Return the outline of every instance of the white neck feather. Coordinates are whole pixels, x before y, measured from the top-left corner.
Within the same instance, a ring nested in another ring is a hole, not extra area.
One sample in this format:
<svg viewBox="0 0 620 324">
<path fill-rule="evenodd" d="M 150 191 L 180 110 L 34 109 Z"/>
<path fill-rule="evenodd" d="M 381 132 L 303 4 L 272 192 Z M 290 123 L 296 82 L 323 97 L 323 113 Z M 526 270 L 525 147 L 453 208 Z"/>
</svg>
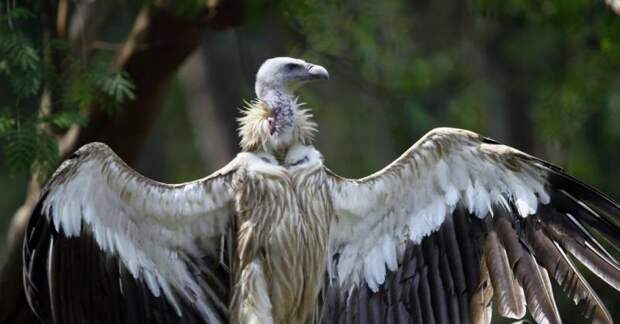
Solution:
<svg viewBox="0 0 620 324">
<path fill-rule="evenodd" d="M 282 129 L 276 134 L 271 134 L 269 127 L 269 120 L 273 117 L 274 111 L 267 103 L 260 99 L 249 103 L 243 110 L 243 116 L 237 120 L 240 122 L 239 132 L 241 139 L 241 146 L 243 151 L 258 152 L 266 152 L 277 156 L 286 153 L 290 147 L 296 144 L 311 145 L 313 137 L 316 131 L 316 124 L 312 120 L 312 115 L 308 109 L 299 109 L 304 105 L 297 102 L 297 98 L 293 98 L 285 109 L 289 109 L 291 114 L 290 119 L 290 124 L 286 129 Z M 281 110 L 280 114 L 285 113 Z"/>
</svg>

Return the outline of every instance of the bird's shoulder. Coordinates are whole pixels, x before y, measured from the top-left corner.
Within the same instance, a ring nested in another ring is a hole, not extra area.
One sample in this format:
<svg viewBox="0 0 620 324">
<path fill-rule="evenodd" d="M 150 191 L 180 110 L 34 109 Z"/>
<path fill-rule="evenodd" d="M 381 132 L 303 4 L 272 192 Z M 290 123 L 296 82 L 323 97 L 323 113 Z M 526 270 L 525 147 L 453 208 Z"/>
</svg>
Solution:
<svg viewBox="0 0 620 324">
<path fill-rule="evenodd" d="M 283 177 L 286 176 L 287 172 L 285 167 L 281 165 L 274 155 L 263 152 L 240 152 L 235 158 L 234 163 L 237 167 L 236 172 L 238 176 L 242 175 L 246 176 L 267 175 L 279 177 Z"/>
<path fill-rule="evenodd" d="M 415 146 L 420 146 L 424 148 L 433 145 L 458 145 L 479 144 L 487 142 L 490 143 L 497 143 L 495 140 L 488 139 L 481 135 L 472 131 L 458 128 L 444 127 L 438 127 L 429 131 L 416 142 Z"/>
<path fill-rule="evenodd" d="M 279 159 L 273 154 L 264 152 L 241 152 L 236 156 L 234 164 L 241 170 L 256 173 L 266 173 L 270 174 L 277 173 L 292 173 L 299 170 L 313 168 L 323 167 L 323 156 L 317 149 L 310 145 L 295 144 L 286 153 L 283 158 Z"/>
<path fill-rule="evenodd" d="M 319 168 L 323 166 L 323 157 L 321 153 L 312 145 L 308 145 L 296 144 L 289 149 L 284 159 L 284 165 L 288 170 L 293 172 L 299 170 L 305 170 Z"/>
</svg>

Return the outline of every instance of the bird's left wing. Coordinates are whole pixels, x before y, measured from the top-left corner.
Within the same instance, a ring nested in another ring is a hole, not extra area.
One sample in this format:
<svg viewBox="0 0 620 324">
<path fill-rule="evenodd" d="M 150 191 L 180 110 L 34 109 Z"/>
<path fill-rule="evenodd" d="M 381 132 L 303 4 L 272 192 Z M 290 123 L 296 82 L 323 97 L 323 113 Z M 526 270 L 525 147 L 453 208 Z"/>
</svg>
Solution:
<svg viewBox="0 0 620 324">
<path fill-rule="evenodd" d="M 561 323 L 549 278 L 558 282 L 575 302 L 583 305 L 586 317 L 592 316 L 599 323 L 611 323 L 612 319 L 602 303 L 578 271 L 569 255 L 573 256 L 614 288 L 620 289 L 620 265 L 594 237 L 600 234 L 616 249 L 620 245 L 620 206 L 598 192 L 567 175 L 560 169 L 526 154 L 464 130 L 442 128 L 431 131 L 389 166 L 369 177 L 358 180 L 345 179 L 332 174 L 329 181 L 335 215 L 330 234 L 329 282 L 324 303 L 324 320 L 331 323 L 490 323 L 493 300 L 501 316 L 521 319 L 527 311 L 539 323 Z"/>
<path fill-rule="evenodd" d="M 229 187 L 236 160 L 211 176 L 188 183 L 172 185 L 157 182 L 140 175 L 128 166 L 105 144 L 91 143 L 83 147 L 62 164 L 42 191 L 41 197 L 31 217 L 24 241 L 23 255 L 25 288 L 30 306 L 42 320 L 60 324 L 75 323 L 220 323 L 228 321 L 229 274 L 226 270 L 228 257 L 223 251 L 231 251 L 228 231 L 234 212 L 233 195 Z"/>
</svg>

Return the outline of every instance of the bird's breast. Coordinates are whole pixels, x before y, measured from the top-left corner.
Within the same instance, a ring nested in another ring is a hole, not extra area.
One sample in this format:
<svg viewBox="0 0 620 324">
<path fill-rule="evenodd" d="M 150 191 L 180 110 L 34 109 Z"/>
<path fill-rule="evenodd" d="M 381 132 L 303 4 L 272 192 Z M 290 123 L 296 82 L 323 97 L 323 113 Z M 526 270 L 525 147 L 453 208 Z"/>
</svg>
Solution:
<svg viewBox="0 0 620 324">
<path fill-rule="evenodd" d="M 237 202 L 238 245 L 237 246 L 238 268 L 241 272 L 246 265 L 258 259 L 262 262 L 269 286 L 274 318 L 278 322 L 304 322 L 314 309 L 323 281 L 327 257 L 327 238 L 332 209 L 325 183 L 325 174 L 321 168 L 310 172 L 290 172 L 278 173 L 242 172 L 237 175 L 235 190 Z"/>
</svg>

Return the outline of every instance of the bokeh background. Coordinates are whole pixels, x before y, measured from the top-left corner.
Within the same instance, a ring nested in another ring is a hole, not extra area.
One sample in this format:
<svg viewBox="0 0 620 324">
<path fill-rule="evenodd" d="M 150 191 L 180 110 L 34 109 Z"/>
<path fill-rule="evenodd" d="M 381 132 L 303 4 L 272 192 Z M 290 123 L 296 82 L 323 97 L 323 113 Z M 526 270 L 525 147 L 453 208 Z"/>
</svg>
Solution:
<svg viewBox="0 0 620 324">
<path fill-rule="evenodd" d="M 566 168 L 569 172 L 620 201 L 620 18 L 601 0 L 454 0 L 322 1 L 300 0 L 260 1 L 136 1 L 96 0 L 18 1 L 0 0 L 0 243 L 0 265 L 4 264 L 0 279 L 0 323 L 28 322 L 20 295 L 12 290 L 20 283 L 13 252 L 18 244 L 25 217 L 16 212 L 22 205 L 27 210 L 42 181 L 63 157 L 84 143 L 96 140 L 107 142 L 132 166 L 150 178 L 166 182 L 179 182 L 197 179 L 225 165 L 238 151 L 235 119 L 244 101 L 253 99 L 254 74 L 262 61 L 273 56 L 296 56 L 327 67 L 332 79 L 300 88 L 299 96 L 312 108 L 320 130 L 316 143 L 330 168 L 345 176 L 360 177 L 382 168 L 433 127 L 447 126 L 471 129 Z M 620 321 L 620 293 L 587 274 L 616 320 Z M 559 290 L 556 295 L 565 323 L 584 323 L 577 308 Z"/>
</svg>

